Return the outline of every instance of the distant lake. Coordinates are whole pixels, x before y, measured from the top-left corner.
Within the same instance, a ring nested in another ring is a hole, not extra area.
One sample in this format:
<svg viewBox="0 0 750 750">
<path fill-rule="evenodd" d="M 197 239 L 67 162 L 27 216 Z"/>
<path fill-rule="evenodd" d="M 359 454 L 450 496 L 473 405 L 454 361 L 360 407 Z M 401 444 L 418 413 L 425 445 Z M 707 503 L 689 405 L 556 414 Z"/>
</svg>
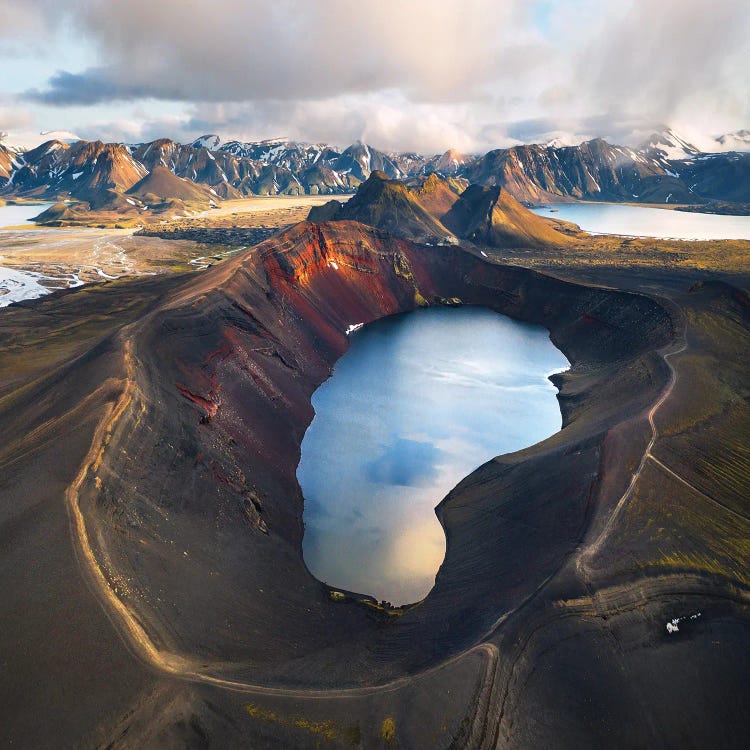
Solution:
<svg viewBox="0 0 750 750">
<path fill-rule="evenodd" d="M 697 213 L 620 204 L 576 203 L 556 203 L 532 209 L 536 213 L 542 216 L 561 219 L 575 223 L 588 232 L 600 234 L 611 234 L 668 239 L 701 240 L 718 239 L 750 239 L 750 216 L 733 216 Z"/>
<path fill-rule="evenodd" d="M 312 573 L 332 587 L 351 590 L 399 604 L 419 601 L 430 591 L 445 552 L 445 536 L 433 508 L 464 477 L 495 456 L 535 444 L 562 427 L 555 389 L 546 375 L 569 367 L 566 358 L 551 342 L 545 328 L 517 322 L 482 307 L 426 309 L 377 321 L 352 334 L 350 348 L 336 364 L 332 377 L 318 388 L 312 400 L 316 415 L 304 437 L 297 475 L 305 497 L 303 557 Z"/>
<path fill-rule="evenodd" d="M 28 224 L 29 228 L 33 228 L 36 226 L 28 221 L 35 217 L 50 207 L 53 203 L 42 203 L 44 204 L 26 205 L 12 205 L 0 206 L 0 229 L 17 226 L 22 226 Z"/>
</svg>

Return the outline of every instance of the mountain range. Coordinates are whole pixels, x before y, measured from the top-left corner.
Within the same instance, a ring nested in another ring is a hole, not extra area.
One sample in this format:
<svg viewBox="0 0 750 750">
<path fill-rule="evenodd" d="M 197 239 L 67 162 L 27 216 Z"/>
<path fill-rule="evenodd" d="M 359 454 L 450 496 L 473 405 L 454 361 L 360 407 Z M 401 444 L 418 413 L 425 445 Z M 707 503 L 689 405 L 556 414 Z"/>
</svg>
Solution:
<svg viewBox="0 0 750 750">
<path fill-rule="evenodd" d="M 704 153 L 669 129 L 654 134 L 637 148 L 613 145 L 598 137 L 575 146 L 545 145 L 522 145 L 492 150 L 482 155 L 465 155 L 452 150 L 431 157 L 413 153 L 386 153 L 358 141 L 342 151 L 327 144 L 309 144 L 279 139 L 248 143 L 232 141 L 223 144 L 217 135 L 205 135 L 188 145 L 165 139 L 139 144 L 52 140 L 25 152 L 0 143 L 0 197 L 56 200 L 79 204 L 79 210 L 115 210 L 139 215 L 147 211 L 176 213 L 205 208 L 220 200 L 255 195 L 343 194 L 352 192 L 376 170 L 391 179 L 406 180 L 436 174 L 487 187 L 500 187 L 522 204 L 577 200 L 699 204 L 715 201 L 750 203 L 750 152 L 737 151 Z M 138 190 L 138 196 L 124 196 L 158 168 L 160 190 Z M 745 130 L 724 137 L 724 143 L 746 148 L 750 137 Z M 166 181 L 163 169 L 182 180 Z M 199 186 L 198 190 L 187 190 L 183 180 Z"/>
</svg>

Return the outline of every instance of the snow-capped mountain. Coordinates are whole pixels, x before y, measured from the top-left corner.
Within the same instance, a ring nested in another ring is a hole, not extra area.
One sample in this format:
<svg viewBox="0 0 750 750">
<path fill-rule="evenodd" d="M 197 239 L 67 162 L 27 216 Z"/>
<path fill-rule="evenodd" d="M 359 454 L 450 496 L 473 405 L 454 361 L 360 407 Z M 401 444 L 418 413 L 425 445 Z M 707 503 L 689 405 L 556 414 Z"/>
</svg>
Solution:
<svg viewBox="0 0 750 750">
<path fill-rule="evenodd" d="M 9 134 L 0 131 L 0 148 L 7 152 L 11 152 L 15 154 L 21 154 L 25 149 L 9 140 Z"/>
<path fill-rule="evenodd" d="M 124 192 L 146 175 L 149 171 L 133 158 L 127 148 L 121 144 L 104 144 L 100 142 L 77 141 L 71 145 L 56 139 L 45 143 L 20 155 L 16 167 L 11 176 L 10 185 L 14 192 L 25 195 L 50 197 L 65 195 L 84 200 L 94 205 L 103 202 L 108 196 L 109 191 Z"/>
<path fill-rule="evenodd" d="M 82 140 L 78 135 L 66 130 L 52 130 L 48 131 L 40 131 L 39 135 L 43 137 L 46 140 L 55 139 L 70 144 Z"/>
<path fill-rule="evenodd" d="M 689 159 L 700 153 L 700 149 L 678 135 L 669 127 L 653 134 L 639 146 L 638 150 L 658 159 L 670 161 Z"/>
<path fill-rule="evenodd" d="M 453 176 L 458 175 L 464 166 L 475 161 L 476 157 L 464 155 L 454 149 L 450 149 L 441 155 L 437 155 L 425 161 L 421 171 L 426 174 L 433 173 L 438 173 L 447 176 Z"/>
<path fill-rule="evenodd" d="M 67 130 L 48 130 L 50 131 L 32 132 L 16 132 L 12 134 L 4 133 L 0 133 L 0 142 L 8 148 L 19 153 L 33 149 L 44 143 L 51 141 L 58 141 L 69 145 L 81 140 L 79 136 L 72 132 Z"/>
<path fill-rule="evenodd" d="M 193 148 L 199 149 L 204 148 L 214 151 L 220 147 L 222 140 L 219 135 L 211 134 L 200 136 L 191 144 Z"/>
<path fill-rule="evenodd" d="M 331 166 L 335 170 L 343 174 L 351 175 L 360 181 L 366 180 L 373 171 L 381 171 L 389 177 L 398 179 L 406 176 L 386 153 L 377 150 L 359 141 L 346 148 L 333 162 Z"/>
<path fill-rule="evenodd" d="M 293 141 L 286 138 L 279 138 L 253 142 L 230 141 L 222 145 L 219 150 L 229 153 L 240 158 L 247 158 L 267 164 L 273 164 L 288 169 L 297 170 L 310 167 L 322 162 L 327 162 L 339 155 L 337 150 L 326 144 L 311 144 Z"/>
<path fill-rule="evenodd" d="M 419 181 L 433 173 L 487 186 L 503 186 L 515 199 L 529 203 L 573 198 L 586 200 L 696 203 L 710 200 L 750 202 L 750 153 L 728 152 L 729 134 L 717 143 L 724 153 L 703 154 L 692 144 L 668 128 L 654 134 L 637 149 L 614 145 L 598 138 L 575 145 L 524 145 L 492 150 L 483 155 L 463 155 L 453 150 L 437 155 L 383 152 L 359 141 L 342 150 L 327 144 L 311 144 L 280 138 L 256 142 L 222 141 L 218 135 L 205 135 L 186 145 L 165 138 L 142 144 L 130 145 L 80 141 L 71 144 L 56 138 L 21 154 L 0 143 L 0 194 L 75 199 L 95 205 L 125 191 L 157 167 L 206 188 L 217 198 L 237 198 L 247 195 L 339 194 L 352 192 L 376 170 L 391 178 Z M 731 134 L 732 144 L 750 142 L 748 130 Z"/>
<path fill-rule="evenodd" d="M 566 139 L 560 136 L 556 136 L 542 144 L 546 148 L 560 148 L 565 147 L 571 145 Z"/>
</svg>

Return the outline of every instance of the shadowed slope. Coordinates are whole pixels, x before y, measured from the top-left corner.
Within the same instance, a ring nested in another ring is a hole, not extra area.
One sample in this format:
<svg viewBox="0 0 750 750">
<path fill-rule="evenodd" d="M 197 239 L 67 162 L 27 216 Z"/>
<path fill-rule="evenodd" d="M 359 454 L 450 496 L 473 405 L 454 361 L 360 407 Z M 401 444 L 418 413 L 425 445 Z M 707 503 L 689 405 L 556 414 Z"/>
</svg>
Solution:
<svg viewBox="0 0 750 750">
<path fill-rule="evenodd" d="M 556 230 L 544 219 L 534 214 L 523 206 L 504 189 L 497 187 L 488 187 L 477 185 L 470 185 L 442 218 L 445 225 L 457 235 L 477 243 L 497 247 L 530 247 L 561 246 L 570 243 L 570 239 Z"/>
</svg>

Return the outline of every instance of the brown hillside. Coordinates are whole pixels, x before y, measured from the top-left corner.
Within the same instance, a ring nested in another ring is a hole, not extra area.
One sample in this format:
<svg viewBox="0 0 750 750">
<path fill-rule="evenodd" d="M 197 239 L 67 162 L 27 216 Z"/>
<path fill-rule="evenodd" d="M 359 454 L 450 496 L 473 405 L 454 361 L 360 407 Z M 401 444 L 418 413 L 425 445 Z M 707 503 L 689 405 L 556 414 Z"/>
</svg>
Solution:
<svg viewBox="0 0 750 750">
<path fill-rule="evenodd" d="M 14 154 L 0 142 L 0 181 L 5 181 L 9 179 L 12 171 L 14 160 Z"/>
<path fill-rule="evenodd" d="M 151 202 L 154 196 L 164 201 L 169 200 L 179 200 L 188 203 L 196 203 L 207 204 L 212 201 L 218 202 L 218 197 L 207 188 L 182 178 L 175 176 L 168 168 L 161 166 L 157 166 L 150 173 L 128 190 L 128 194 L 145 198 L 149 196 L 147 202 Z"/>
<path fill-rule="evenodd" d="M 441 222 L 443 218 L 450 210 L 459 198 L 460 190 L 451 185 L 449 181 L 440 177 L 433 173 L 423 182 L 421 186 L 412 190 L 413 195 L 417 198 L 422 206 L 433 216 Z"/>
<path fill-rule="evenodd" d="M 464 191 L 448 213 L 443 218 L 444 225 L 457 235 L 478 243 L 501 247 L 529 247 L 560 246 L 570 242 L 569 238 L 557 231 L 544 219 L 531 212 L 523 206 L 503 188 L 472 185 Z"/>
</svg>

